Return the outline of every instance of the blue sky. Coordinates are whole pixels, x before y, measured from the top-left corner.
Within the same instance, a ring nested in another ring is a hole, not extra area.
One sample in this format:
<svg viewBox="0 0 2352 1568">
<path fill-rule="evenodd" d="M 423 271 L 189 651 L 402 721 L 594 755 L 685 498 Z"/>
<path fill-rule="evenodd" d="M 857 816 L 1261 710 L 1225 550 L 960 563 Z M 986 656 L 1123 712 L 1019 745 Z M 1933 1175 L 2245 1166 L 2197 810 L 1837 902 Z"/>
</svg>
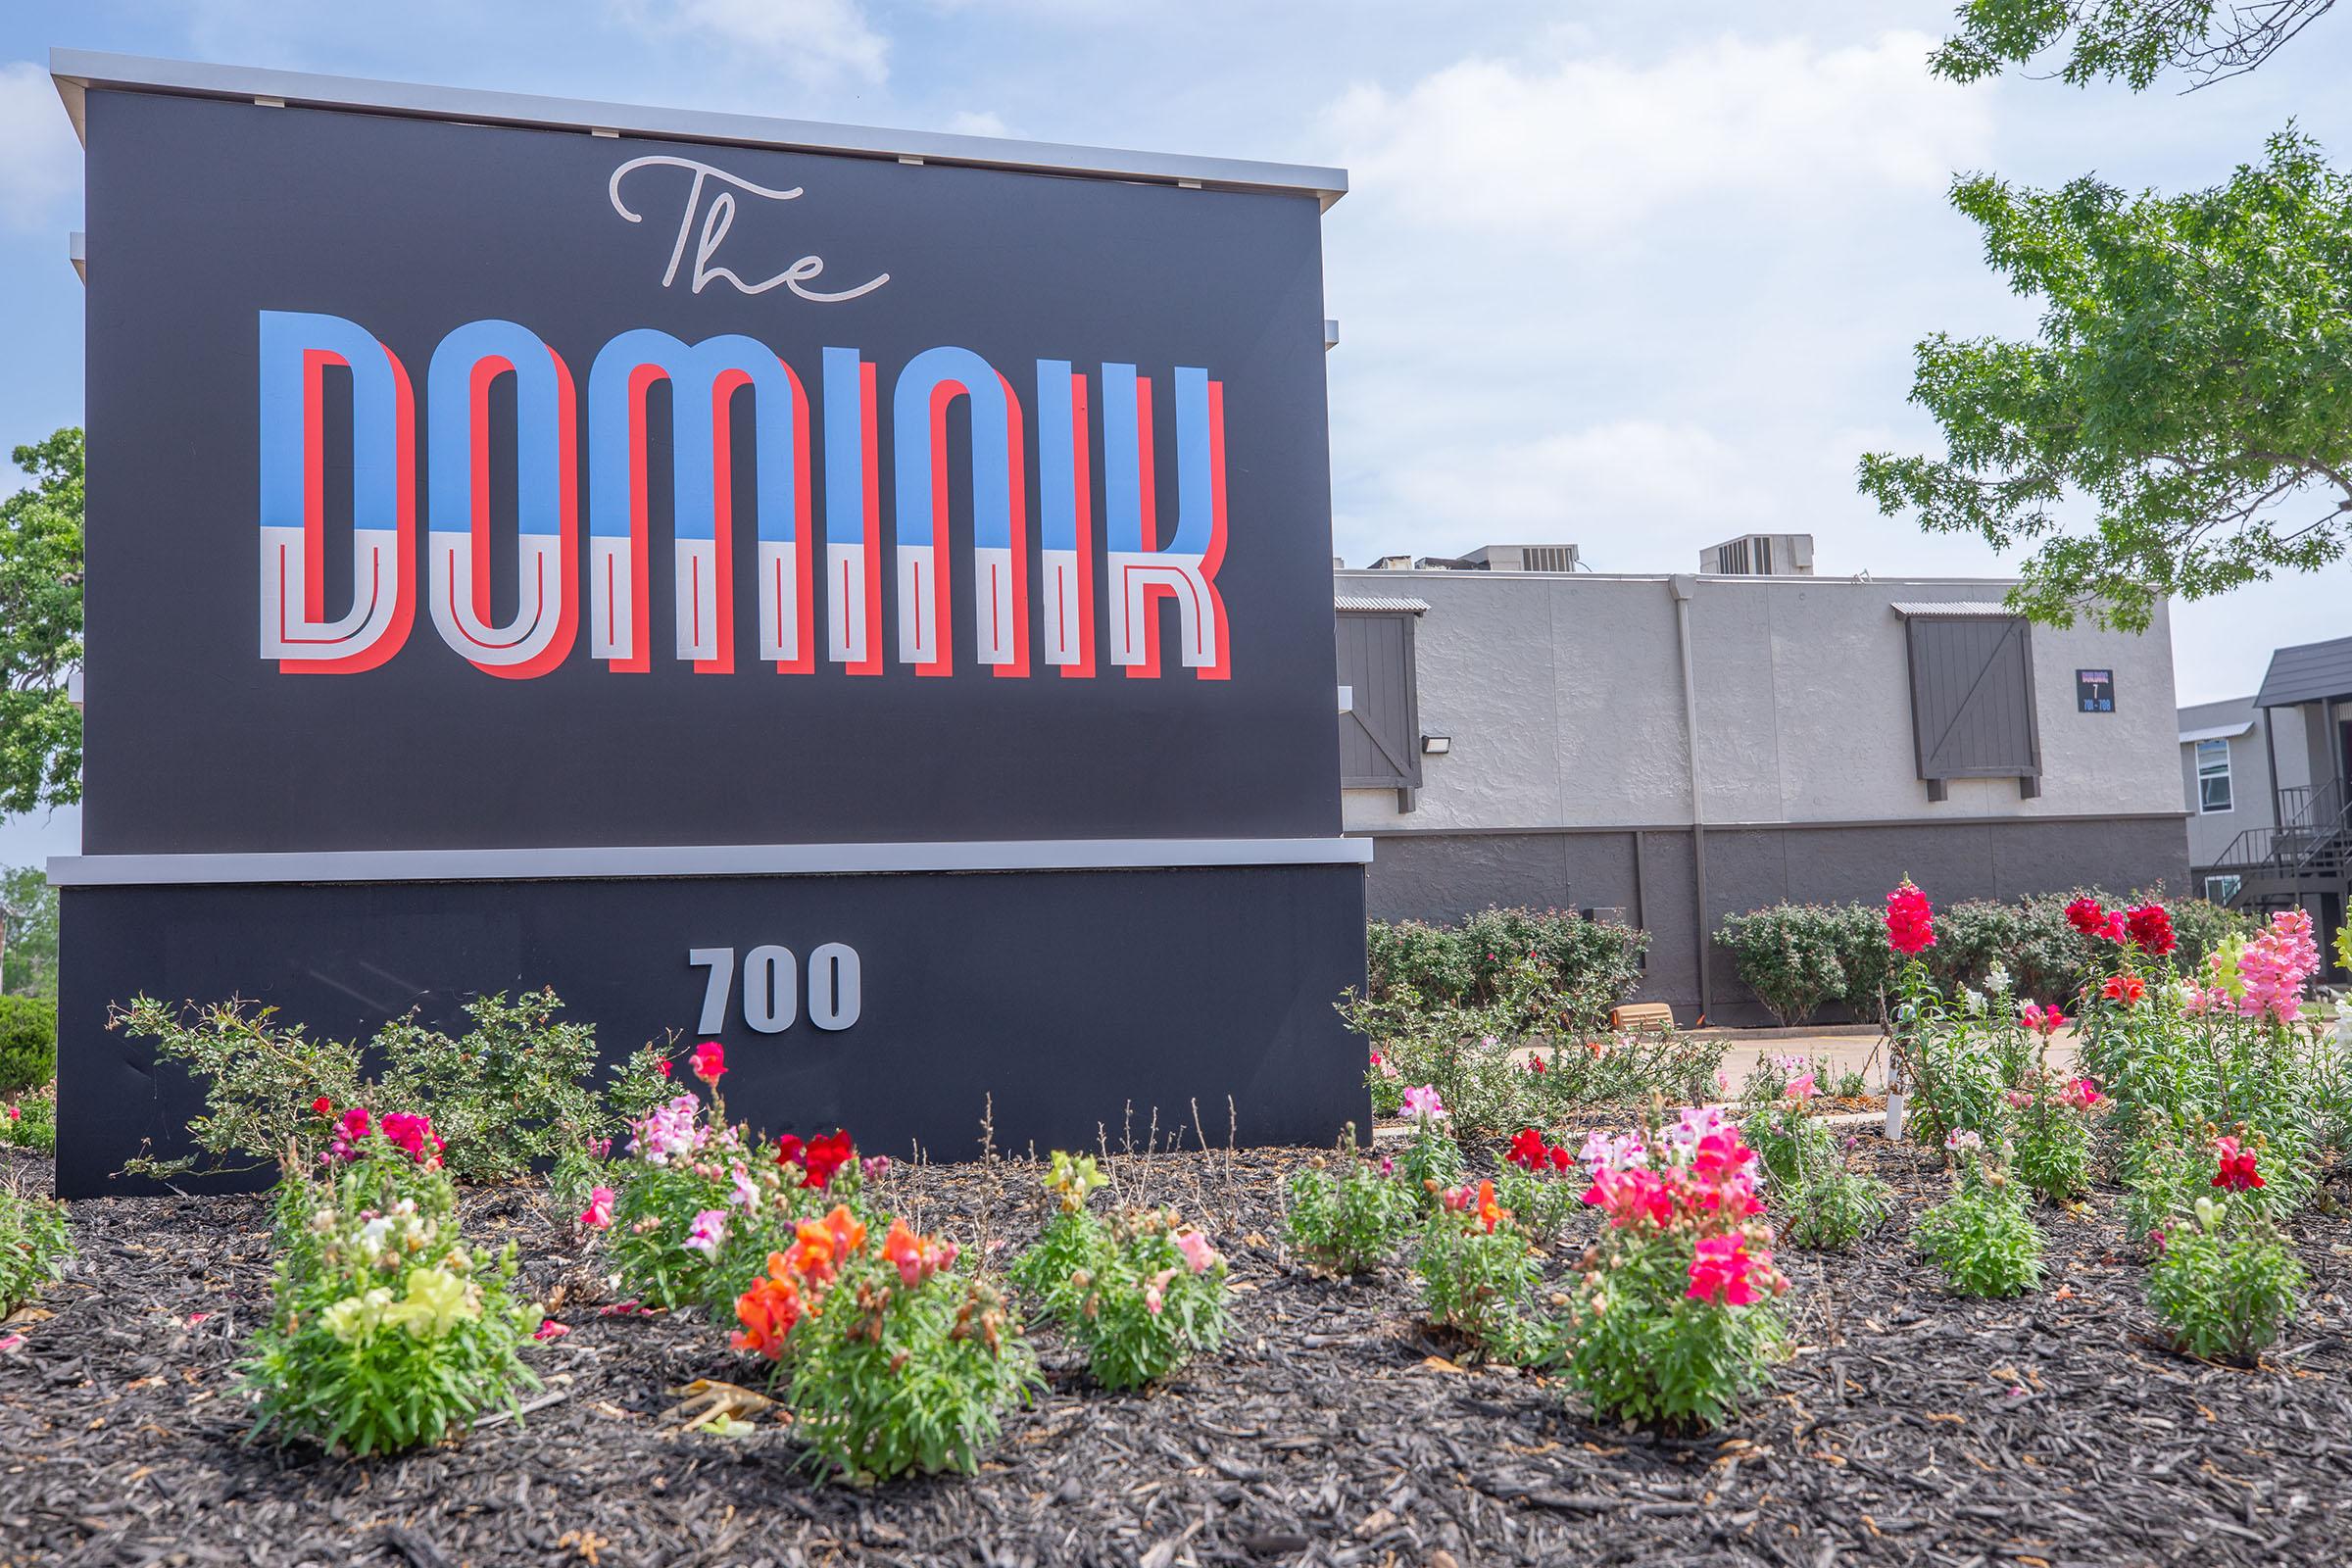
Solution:
<svg viewBox="0 0 2352 1568">
<path fill-rule="evenodd" d="M 2015 77 L 1965 88 L 1931 80 L 1923 58 L 1949 16 L 1949 3 L 1418 3 L 1266 4 L 1261 0 L 10 0 L 0 27 L 0 444 L 30 439 L 81 416 L 81 299 L 65 249 L 79 213 L 79 154 L 44 69 L 52 45 L 608 99 L 1348 167 L 1354 189 L 1325 220 L 1327 293 L 1343 341 L 1331 358 L 1336 547 L 1349 562 L 1500 542 L 1576 541 L 1597 570 L 1690 569 L 1698 547 L 1748 530 L 1814 532 L 1824 573 L 1998 573 L 1991 551 L 1880 517 L 1852 489 L 1858 452 L 1932 447 L 1933 427 L 1906 404 L 1912 345 L 1929 330 L 2026 332 L 2033 313 L 1985 273 L 1973 230 L 1943 201 L 1954 171 L 2049 183 L 2093 170 L 2128 187 L 2216 183 L 2290 120 L 2352 160 L 2352 15 L 2327 17 L 2260 74 L 2190 94 L 2082 89 Z M 2176 611 L 2174 637 L 2182 702 L 2251 691 L 2272 646 L 2349 631 L 2343 568 Z M 73 851 L 71 814 L 0 825 L 0 862 Z"/>
</svg>

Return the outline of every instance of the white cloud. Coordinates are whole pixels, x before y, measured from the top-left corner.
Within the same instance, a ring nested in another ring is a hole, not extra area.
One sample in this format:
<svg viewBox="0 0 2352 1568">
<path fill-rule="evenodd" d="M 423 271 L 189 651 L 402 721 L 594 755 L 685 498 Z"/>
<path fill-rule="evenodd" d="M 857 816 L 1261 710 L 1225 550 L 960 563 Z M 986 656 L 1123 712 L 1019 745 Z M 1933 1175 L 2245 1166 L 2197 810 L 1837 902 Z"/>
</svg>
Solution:
<svg viewBox="0 0 2352 1568">
<path fill-rule="evenodd" d="M 28 232 L 48 226 L 57 219 L 57 206 L 78 184 L 79 149 L 63 105 L 45 70 L 28 62 L 12 62 L 0 67 L 0 224 Z"/>
<path fill-rule="evenodd" d="M 784 67 L 806 84 L 823 84 L 843 75 L 878 83 L 887 76 L 888 40 L 869 24 L 861 0 L 619 0 L 618 11 L 642 30 L 659 36 L 683 31 L 705 40 L 763 56 Z"/>
<path fill-rule="evenodd" d="M 1924 34 L 1893 32 L 1863 45 L 1825 50 L 1801 39 L 1753 41 L 1728 36 L 1639 66 L 1614 58 L 1560 58 L 1538 64 L 1476 58 L 1447 67 L 1396 93 L 1368 83 L 1350 89 L 1326 111 L 1326 128 L 1345 154 L 1358 194 L 1397 203 L 1426 218 L 1481 229 L 1557 228 L 1565 239 L 1623 229 L 1698 196 L 1758 199 L 1782 205 L 1876 188 L 1939 190 L 1956 168 L 1984 155 L 1991 139 L 1990 95 L 1929 78 L 1922 62 L 1933 41 Z"/>
</svg>

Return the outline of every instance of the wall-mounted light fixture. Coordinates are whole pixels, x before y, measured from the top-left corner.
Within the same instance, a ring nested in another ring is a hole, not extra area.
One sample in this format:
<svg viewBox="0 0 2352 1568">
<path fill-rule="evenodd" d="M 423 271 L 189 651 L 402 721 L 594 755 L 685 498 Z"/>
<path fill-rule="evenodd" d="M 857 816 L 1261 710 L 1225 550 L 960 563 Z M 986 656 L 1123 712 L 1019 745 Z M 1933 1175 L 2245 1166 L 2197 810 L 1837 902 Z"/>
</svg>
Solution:
<svg viewBox="0 0 2352 1568">
<path fill-rule="evenodd" d="M 1421 750 L 1424 756 L 1441 756 L 1450 753 L 1451 741 L 1450 736 L 1435 735 L 1422 735 L 1421 740 Z"/>
</svg>

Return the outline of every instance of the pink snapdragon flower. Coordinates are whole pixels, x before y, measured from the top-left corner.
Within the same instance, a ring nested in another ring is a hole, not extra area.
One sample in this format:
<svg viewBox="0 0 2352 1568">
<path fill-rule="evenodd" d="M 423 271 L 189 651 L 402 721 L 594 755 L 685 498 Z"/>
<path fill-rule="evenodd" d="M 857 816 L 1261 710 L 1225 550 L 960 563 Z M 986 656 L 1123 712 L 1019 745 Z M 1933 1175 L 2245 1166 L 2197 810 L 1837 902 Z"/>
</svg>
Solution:
<svg viewBox="0 0 2352 1568">
<path fill-rule="evenodd" d="M 1219 1260 L 1219 1255 L 1207 1237 L 1199 1231 L 1188 1229 L 1176 1234 L 1174 1241 L 1190 1271 L 1195 1275 L 1202 1274 Z"/>
<path fill-rule="evenodd" d="M 1816 1085 L 1817 1076 L 1816 1072 L 1808 1072 L 1787 1084 L 1783 1092 L 1784 1098 L 1801 1102 L 1814 1097 L 1818 1093 Z"/>
<path fill-rule="evenodd" d="M 1443 1103 L 1439 1091 L 1433 1085 L 1406 1089 L 1401 1096 L 1402 1112 L 1410 1119 L 1424 1126 L 1448 1119 L 1449 1113 Z"/>
<path fill-rule="evenodd" d="M 632 1150 L 645 1163 L 662 1166 L 692 1151 L 698 1144 L 697 1120 L 701 1105 L 691 1094 L 677 1096 L 664 1105 L 654 1108 L 644 1120 L 633 1124 Z"/>
<path fill-rule="evenodd" d="M 727 1212 L 722 1209 L 707 1209 L 697 1213 L 693 1221 L 690 1233 L 683 1246 L 712 1255 L 725 1239 L 727 1228 Z"/>
<path fill-rule="evenodd" d="M 2291 1023 L 2299 1017 L 2304 983 L 2319 970 L 2321 961 L 2309 913 L 2299 907 L 2275 913 L 2266 927 L 2247 944 L 2237 959 L 2237 976 L 2244 994 L 2236 999 L 2240 1015 L 2253 1018 L 2267 1012 L 2280 1022 Z"/>
<path fill-rule="evenodd" d="M 2088 1111 L 2104 1102 L 2105 1098 L 2098 1089 L 2095 1080 L 2087 1077 L 2077 1077 L 2065 1089 L 2061 1090 L 2059 1098 L 2065 1102 L 2082 1111 Z"/>
<path fill-rule="evenodd" d="M 1760 1298 L 1749 1277 L 1751 1268 L 1770 1263 L 1770 1253 L 1760 1249 L 1751 1254 L 1744 1236 L 1735 1233 L 1702 1238 L 1695 1245 L 1693 1258 L 1689 1270 L 1686 1298 L 1734 1305 L 1748 1305 Z"/>
<path fill-rule="evenodd" d="M 587 1208 L 578 1216 L 577 1223 L 587 1229 L 602 1230 L 610 1228 L 612 1222 L 612 1206 L 616 1198 L 615 1191 L 603 1185 L 592 1189 Z"/>
</svg>

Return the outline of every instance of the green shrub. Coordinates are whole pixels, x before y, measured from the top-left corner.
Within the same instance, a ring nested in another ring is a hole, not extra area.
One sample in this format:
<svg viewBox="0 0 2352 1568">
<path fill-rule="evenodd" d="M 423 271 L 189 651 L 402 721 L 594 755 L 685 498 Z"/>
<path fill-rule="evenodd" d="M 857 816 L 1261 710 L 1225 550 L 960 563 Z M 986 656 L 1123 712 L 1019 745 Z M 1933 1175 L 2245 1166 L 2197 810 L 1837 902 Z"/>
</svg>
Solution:
<svg viewBox="0 0 2352 1568">
<path fill-rule="evenodd" d="M 1529 1300 L 1541 1277 L 1539 1261 L 1528 1240 L 1497 1201 L 1492 1181 L 1449 1191 L 1423 1231 L 1414 1263 L 1425 1313 L 1432 1324 L 1454 1329 L 1480 1350 L 1503 1360 L 1523 1360 L 1530 1347 Z"/>
<path fill-rule="evenodd" d="M 1407 1185 L 1352 1152 L 1352 1127 L 1337 1152 L 1296 1172 L 1287 1184 L 1286 1232 L 1289 1245 L 1314 1268 L 1339 1276 L 1362 1275 L 1381 1267 L 1392 1258 L 1418 1206 Z"/>
<path fill-rule="evenodd" d="M 2304 1273 L 2278 1229 L 2263 1214 L 2209 1196 L 2199 1198 L 2188 1212 L 2163 1228 L 2148 1278 L 2148 1299 L 2178 1349 L 2194 1356 L 2249 1362 L 2279 1336 L 2292 1315 L 2305 1281 Z"/>
<path fill-rule="evenodd" d="M 1491 907 L 1452 927 L 1413 920 L 1367 923 L 1368 997 L 1378 1002 L 1409 989 L 1418 1004 L 1481 1007 L 1502 1000 L 1517 984 L 1513 968 L 1532 960 L 1552 1010 L 1572 1032 L 1593 1033 L 1604 1026 L 1609 1012 L 1639 988 L 1648 934 L 1611 922 L 1587 919 L 1569 910 Z"/>
<path fill-rule="evenodd" d="M 1041 1385 L 1034 1351 L 994 1287 L 954 1267 L 955 1250 L 895 1225 L 880 1249 L 859 1240 L 826 1269 L 821 1307 L 786 1319 L 786 1341 L 771 1348 L 785 1356 L 794 1434 L 823 1472 L 855 1483 L 872 1483 L 913 1474 L 974 1473 L 1001 1431 L 1003 1411 L 1027 1399 Z M 756 1290 L 790 1290 L 783 1282 L 761 1281 Z"/>
<path fill-rule="evenodd" d="M 0 1096 L 11 1095 L 48 1083 L 56 1076 L 57 1007 L 53 1000 L 10 995 L 0 997 Z"/>
<path fill-rule="evenodd" d="M 1085 1207 L 1088 1195 L 1102 1182 L 1091 1159 L 1056 1152 L 1045 1185 L 1060 1201 L 1037 1243 L 1013 1262 L 1008 1278 L 1084 1351 L 1091 1374 L 1106 1389 L 1133 1390 L 1164 1377 L 1199 1352 L 1221 1344 L 1227 1323 L 1225 1261 L 1200 1231 L 1183 1224 L 1173 1210 L 1133 1208 L 1100 1220 Z"/>
<path fill-rule="evenodd" d="M 1924 1213 L 1914 1235 L 1915 1246 L 1936 1265 L 1955 1294 L 1983 1298 L 2003 1298 L 2034 1288 L 2041 1279 L 2043 1240 L 2028 1209 L 2024 1193 L 1996 1164 L 1966 1160 L 1956 1194 Z"/>
<path fill-rule="evenodd" d="M 412 1105 L 442 1129 L 448 1170 L 460 1181 L 486 1182 L 514 1179 L 554 1158 L 562 1150 L 612 1136 L 622 1120 L 671 1088 L 658 1071 L 664 1053 L 646 1046 L 612 1071 L 609 1091 L 592 1086 L 597 1057 L 592 1026 L 555 1021 L 561 1004 L 550 990 L 508 1001 L 503 994 L 478 998 L 466 1008 L 471 1027 L 455 1038 L 406 1017 L 388 1022 L 369 1044 L 311 1038 L 303 1025 L 281 1026 L 273 1009 L 238 1002 L 172 1006 L 143 996 L 112 1013 L 107 1027 L 153 1040 L 158 1060 L 177 1063 L 203 1086 L 207 1110 L 188 1124 L 199 1154 L 164 1159 L 140 1155 L 125 1164 L 126 1173 L 164 1180 L 195 1170 L 252 1169 L 280 1159 L 289 1145 L 316 1153 L 332 1126 L 315 1107 L 322 1098 L 333 1109 L 377 1102 Z"/>
<path fill-rule="evenodd" d="M 1838 911 L 1823 906 L 1784 904 L 1727 917 L 1717 939 L 1734 954 L 1739 979 L 1753 992 L 1784 1028 L 1807 1022 L 1822 1004 L 1846 997 L 1850 982 L 1840 959 L 1841 921 Z"/>
<path fill-rule="evenodd" d="M 1835 1134 L 1821 1119 L 1806 1114 L 1804 1101 L 1784 1100 L 1751 1117 L 1741 1131 L 1767 1180 L 1765 1190 L 1780 1242 L 1813 1250 L 1840 1250 L 1880 1229 L 1891 1212 L 1892 1189 L 1885 1182 L 1849 1170 Z"/>
<path fill-rule="evenodd" d="M 0 1144 L 50 1152 L 54 1152 L 56 1139 L 56 1085 L 52 1082 L 29 1091 L 0 1109 Z"/>
<path fill-rule="evenodd" d="M 537 1305 L 514 1298 L 515 1256 L 511 1243 L 494 1265 L 475 1253 L 460 1236 L 454 1187 L 435 1159 L 419 1160 L 388 1140 L 378 1128 L 359 1139 L 348 1163 L 329 1163 L 322 1178 L 302 1165 L 283 1174 L 276 1196 L 278 1260 L 271 1311 L 241 1370 L 256 1412 L 251 1436 L 270 1432 L 281 1442 L 304 1440 L 359 1458 L 403 1450 L 457 1436 L 491 1407 L 514 1408 L 518 1392 L 539 1382 L 520 1356 L 541 1319 Z"/>
<path fill-rule="evenodd" d="M 0 1186 L 0 1318 L 5 1318 L 31 1299 L 46 1283 L 62 1277 L 66 1263 L 73 1255 L 67 1211 L 62 1203 L 27 1198 L 8 1188 Z"/>
</svg>

